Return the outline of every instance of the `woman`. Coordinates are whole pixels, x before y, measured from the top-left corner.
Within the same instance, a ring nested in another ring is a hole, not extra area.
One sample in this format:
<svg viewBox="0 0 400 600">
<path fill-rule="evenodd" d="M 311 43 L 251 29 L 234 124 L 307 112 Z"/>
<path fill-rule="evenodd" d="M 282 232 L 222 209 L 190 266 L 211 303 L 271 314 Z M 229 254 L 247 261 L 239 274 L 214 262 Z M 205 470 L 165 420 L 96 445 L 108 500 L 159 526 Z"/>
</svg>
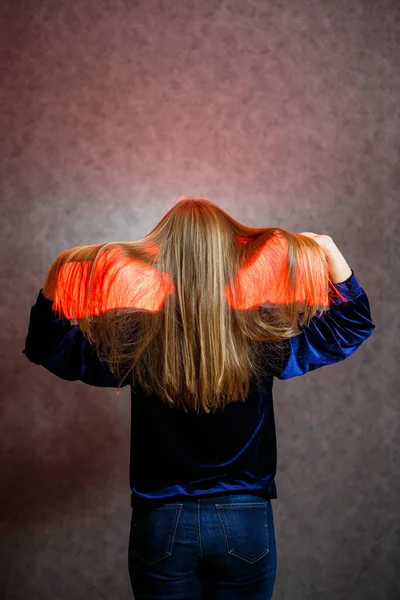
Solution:
<svg viewBox="0 0 400 600">
<path fill-rule="evenodd" d="M 271 599 L 278 565 L 271 500 L 276 498 L 276 442 L 272 392 L 273 378 L 288 379 L 348 358 L 374 331 L 367 295 L 330 236 L 306 232 L 294 234 L 279 228 L 252 228 L 238 222 L 209 200 L 182 198 L 143 239 L 77 247 L 63 252 L 53 263 L 31 313 L 24 354 L 61 378 L 104 387 L 131 387 L 131 448 L 130 479 L 132 512 L 128 559 L 129 572 L 135 599 Z"/>
</svg>

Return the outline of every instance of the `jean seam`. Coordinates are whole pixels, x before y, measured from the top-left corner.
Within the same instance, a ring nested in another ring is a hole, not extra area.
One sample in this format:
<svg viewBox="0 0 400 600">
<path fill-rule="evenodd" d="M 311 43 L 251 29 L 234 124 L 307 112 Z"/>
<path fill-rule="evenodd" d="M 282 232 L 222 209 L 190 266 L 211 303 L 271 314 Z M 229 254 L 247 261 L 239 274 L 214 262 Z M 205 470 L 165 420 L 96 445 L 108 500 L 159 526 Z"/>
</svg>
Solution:
<svg viewBox="0 0 400 600">
<path fill-rule="evenodd" d="M 177 504 L 176 506 L 175 521 L 174 526 L 171 537 L 169 555 L 173 554 L 172 553 L 173 546 L 181 514 L 183 508 L 183 504 Z"/>
<path fill-rule="evenodd" d="M 225 527 L 218 509 L 219 508 L 217 507 L 221 505 L 215 504 L 215 508 L 217 512 L 219 518 L 221 522 L 222 528 L 226 543 L 226 546 L 228 554 L 230 553 L 229 546 L 229 544 L 225 529 Z"/>
</svg>

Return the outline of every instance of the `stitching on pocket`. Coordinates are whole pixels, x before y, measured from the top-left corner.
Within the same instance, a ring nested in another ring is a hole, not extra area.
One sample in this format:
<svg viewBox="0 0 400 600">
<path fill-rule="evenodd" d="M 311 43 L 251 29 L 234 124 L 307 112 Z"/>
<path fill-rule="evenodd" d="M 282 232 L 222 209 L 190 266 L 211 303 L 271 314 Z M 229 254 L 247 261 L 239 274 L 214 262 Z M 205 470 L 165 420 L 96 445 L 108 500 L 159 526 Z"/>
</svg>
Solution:
<svg viewBox="0 0 400 600">
<path fill-rule="evenodd" d="M 160 554 L 160 552 L 155 558 L 151 555 L 156 551 L 153 547 L 148 548 L 150 556 L 145 557 L 145 550 L 136 548 L 132 539 L 132 553 L 142 561 L 149 565 L 152 565 L 172 555 L 173 546 L 180 517 L 183 506 L 183 503 L 174 503 L 172 504 L 164 505 L 160 507 L 152 508 L 153 514 L 161 513 L 162 511 L 175 509 L 175 514 L 172 521 L 169 525 L 171 528 L 167 545 L 164 539 L 163 542 L 163 546 L 168 548 Z M 137 525 L 134 522 L 134 527 Z M 138 535 L 137 531 L 134 532 Z"/>
<path fill-rule="evenodd" d="M 269 552 L 269 541 L 267 504 L 263 503 L 256 503 L 251 502 L 247 503 L 214 504 L 222 526 L 227 547 L 228 554 L 233 555 L 249 563 L 253 563 L 260 559 Z M 236 542 L 233 541 L 234 535 L 232 529 L 229 524 L 229 510 L 242 507 L 250 508 L 255 506 L 261 506 L 265 509 L 264 513 L 265 521 L 264 530 L 262 534 L 262 544 L 264 549 L 254 556 L 250 556 L 248 552 L 247 553 L 241 552 L 237 549 L 240 545 L 240 541 L 236 540 Z"/>
</svg>

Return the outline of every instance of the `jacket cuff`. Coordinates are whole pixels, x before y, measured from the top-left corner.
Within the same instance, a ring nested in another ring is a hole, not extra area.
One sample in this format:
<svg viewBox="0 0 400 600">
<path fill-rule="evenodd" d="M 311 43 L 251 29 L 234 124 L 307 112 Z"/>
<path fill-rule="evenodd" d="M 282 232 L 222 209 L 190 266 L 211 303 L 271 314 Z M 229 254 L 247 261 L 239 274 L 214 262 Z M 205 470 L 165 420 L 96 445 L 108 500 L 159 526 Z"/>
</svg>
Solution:
<svg viewBox="0 0 400 600">
<path fill-rule="evenodd" d="M 343 295 L 346 299 L 350 300 L 354 299 L 364 292 L 360 285 L 352 268 L 351 270 L 351 274 L 345 281 L 338 283 L 333 284 L 335 288 L 337 288 Z"/>
</svg>

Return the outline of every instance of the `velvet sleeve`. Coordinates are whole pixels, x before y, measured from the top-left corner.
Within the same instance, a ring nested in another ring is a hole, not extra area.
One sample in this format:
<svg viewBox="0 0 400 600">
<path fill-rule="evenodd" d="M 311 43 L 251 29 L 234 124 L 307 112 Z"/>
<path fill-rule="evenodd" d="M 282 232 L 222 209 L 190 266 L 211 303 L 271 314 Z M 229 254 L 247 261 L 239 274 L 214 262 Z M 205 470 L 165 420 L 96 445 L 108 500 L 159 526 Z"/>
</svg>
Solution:
<svg viewBox="0 0 400 600">
<path fill-rule="evenodd" d="M 335 285 L 346 297 L 347 303 L 340 300 L 334 302 L 326 313 L 322 316 L 317 315 L 311 319 L 309 326 L 300 326 L 301 334 L 288 340 L 288 350 L 285 354 L 285 359 L 284 363 L 275 375 L 279 379 L 284 380 L 303 375 L 308 372 L 324 366 L 340 362 L 350 356 L 371 336 L 375 326 L 372 321 L 368 297 L 360 285 L 352 269 L 352 275 L 346 280 Z"/>
<path fill-rule="evenodd" d="M 65 380 L 74 381 L 79 380 L 86 384 L 98 387 L 118 387 L 118 381 L 115 375 L 108 369 L 107 365 L 99 360 L 95 347 L 91 345 L 88 339 L 84 337 L 78 325 L 73 325 L 69 320 L 59 317 L 52 310 L 53 302 L 44 296 L 42 288 L 39 292 L 36 302 L 31 309 L 28 331 L 23 352 L 31 362 L 42 366 L 55 375 Z M 122 383 L 120 387 L 124 387 L 130 383 L 128 376 Z"/>
</svg>

